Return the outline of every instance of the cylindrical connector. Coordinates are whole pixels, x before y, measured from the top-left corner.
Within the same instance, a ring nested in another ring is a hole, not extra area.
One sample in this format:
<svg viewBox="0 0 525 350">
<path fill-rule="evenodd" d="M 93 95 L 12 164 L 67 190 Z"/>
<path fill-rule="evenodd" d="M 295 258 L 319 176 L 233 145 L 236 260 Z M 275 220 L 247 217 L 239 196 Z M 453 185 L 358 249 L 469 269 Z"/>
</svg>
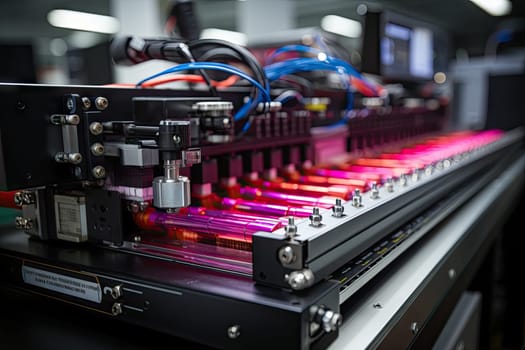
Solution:
<svg viewBox="0 0 525 350">
<path fill-rule="evenodd" d="M 190 185 L 190 180 L 186 177 L 178 176 L 178 179 L 173 179 L 165 177 L 156 177 L 153 181 L 153 200 L 154 206 L 160 209 L 170 209 L 170 210 L 189 206 L 191 202 Z"/>
</svg>

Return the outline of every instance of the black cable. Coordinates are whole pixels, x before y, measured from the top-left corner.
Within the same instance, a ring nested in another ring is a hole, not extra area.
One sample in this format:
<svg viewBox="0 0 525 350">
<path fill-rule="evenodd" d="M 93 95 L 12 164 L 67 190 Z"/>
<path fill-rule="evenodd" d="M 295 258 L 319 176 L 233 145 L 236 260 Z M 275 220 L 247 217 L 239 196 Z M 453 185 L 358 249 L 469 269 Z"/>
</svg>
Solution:
<svg viewBox="0 0 525 350">
<path fill-rule="evenodd" d="M 195 60 L 189 48 L 186 44 L 182 43 L 178 43 L 178 48 L 181 54 L 190 62 L 195 62 Z M 209 89 L 213 96 L 217 96 L 217 90 L 212 84 L 211 80 L 209 76 L 203 69 L 199 69 L 198 71 L 199 73 L 205 81 L 208 86 Z"/>
<path fill-rule="evenodd" d="M 231 50 L 236 54 L 230 55 L 233 57 L 240 56 L 241 60 L 238 61 L 244 62 L 253 73 L 256 80 L 269 91 L 269 83 L 263 68 L 253 54 L 248 50 L 240 46 L 224 40 L 216 39 L 198 39 L 187 43 L 196 60 L 201 60 L 201 57 L 211 50 L 219 48 L 226 48 Z M 254 99 L 258 99 L 261 93 L 256 89 Z M 223 56 L 227 54 L 227 51 L 222 51 Z"/>
</svg>

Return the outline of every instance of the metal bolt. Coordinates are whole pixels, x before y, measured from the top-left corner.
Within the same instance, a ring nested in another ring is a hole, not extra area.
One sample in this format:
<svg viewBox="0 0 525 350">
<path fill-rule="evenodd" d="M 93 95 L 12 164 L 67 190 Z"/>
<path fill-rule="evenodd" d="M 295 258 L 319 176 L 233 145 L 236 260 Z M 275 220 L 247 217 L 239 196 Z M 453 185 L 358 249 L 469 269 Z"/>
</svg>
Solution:
<svg viewBox="0 0 525 350">
<path fill-rule="evenodd" d="M 17 229 L 26 230 L 31 230 L 33 227 L 33 223 L 31 219 L 26 218 L 19 216 L 18 215 L 15 219 L 15 226 Z"/>
<path fill-rule="evenodd" d="M 137 235 L 133 237 L 133 242 L 138 243 L 142 242 L 141 241 L 141 236 L 139 235 Z"/>
<path fill-rule="evenodd" d="M 322 225 L 322 216 L 319 212 L 319 208 L 318 207 L 314 207 L 312 213 L 313 214 L 309 216 L 311 226 L 316 227 L 318 227 Z"/>
<path fill-rule="evenodd" d="M 24 204 L 22 193 L 23 192 L 16 192 L 14 196 L 13 200 L 16 205 L 20 207 Z"/>
<path fill-rule="evenodd" d="M 99 122 L 92 122 L 89 127 L 91 134 L 96 135 L 100 135 L 103 131 L 103 125 Z"/>
<path fill-rule="evenodd" d="M 113 299 L 117 299 L 121 297 L 122 297 L 123 292 L 122 287 L 122 285 L 115 285 L 111 290 L 111 295 Z"/>
<path fill-rule="evenodd" d="M 335 331 L 341 326 L 342 322 L 342 315 L 339 313 L 335 312 L 331 310 L 326 310 L 323 315 L 322 320 L 322 324 L 324 331 L 328 333 L 329 332 Z"/>
<path fill-rule="evenodd" d="M 104 154 L 104 146 L 100 143 L 97 142 L 97 143 L 92 144 L 91 149 L 92 154 L 96 156 L 99 156 Z"/>
<path fill-rule="evenodd" d="M 239 337 L 240 335 L 240 325 L 233 325 L 227 328 L 227 334 L 230 339 L 235 339 Z"/>
<path fill-rule="evenodd" d="M 399 178 L 400 184 L 403 186 L 407 186 L 408 184 L 408 180 L 406 174 L 401 174 Z"/>
<path fill-rule="evenodd" d="M 296 257 L 292 247 L 288 245 L 286 245 L 279 249 L 278 257 L 281 264 L 286 265 L 290 264 L 295 261 Z"/>
<path fill-rule="evenodd" d="M 284 276 L 286 282 L 290 285 L 292 289 L 296 290 L 300 290 L 308 287 L 313 284 L 314 280 L 314 276 L 312 271 L 308 269 L 299 270 L 293 271 L 291 273 Z"/>
<path fill-rule="evenodd" d="M 24 220 L 26 220 L 26 219 L 20 216 L 16 216 L 15 219 L 15 227 L 18 229 L 22 229 L 24 224 Z"/>
<path fill-rule="evenodd" d="M 361 207 L 362 205 L 362 198 L 359 189 L 355 189 L 353 193 L 352 199 L 352 203 L 354 207 Z"/>
<path fill-rule="evenodd" d="M 389 178 L 387 178 L 385 186 L 387 191 L 389 192 L 393 192 L 394 191 L 394 187 L 393 180 L 390 176 Z"/>
<path fill-rule="evenodd" d="M 433 171 L 433 167 L 434 166 L 430 165 L 426 167 L 424 171 L 425 175 L 428 176 L 432 175 Z"/>
<path fill-rule="evenodd" d="M 94 177 L 98 179 L 103 178 L 105 177 L 106 173 L 105 167 L 98 165 L 92 169 L 92 173 Z"/>
<path fill-rule="evenodd" d="M 292 216 L 288 218 L 288 223 L 284 228 L 285 232 L 285 236 L 290 239 L 297 235 L 297 227 L 294 222 L 294 217 Z"/>
<path fill-rule="evenodd" d="M 87 97 L 83 97 L 81 98 L 83 109 L 86 110 L 87 110 L 91 108 L 91 100 Z"/>
<path fill-rule="evenodd" d="M 344 208 L 342 205 L 342 201 L 339 197 L 335 200 L 335 204 L 332 208 L 332 216 L 337 217 L 341 217 L 343 216 Z"/>
<path fill-rule="evenodd" d="M 64 124 L 69 125 L 78 125 L 80 122 L 80 118 L 77 114 L 73 114 L 71 115 L 65 115 L 63 121 Z"/>
<path fill-rule="evenodd" d="M 415 169 L 412 174 L 412 181 L 415 182 L 419 180 L 420 178 L 419 170 L 417 169 Z"/>
<path fill-rule="evenodd" d="M 82 161 L 82 155 L 79 153 L 74 153 L 58 152 L 55 156 L 55 161 L 59 163 L 63 163 L 78 164 Z"/>
<path fill-rule="evenodd" d="M 111 311 L 112 315 L 116 316 L 122 314 L 123 310 L 122 309 L 122 304 L 120 303 L 114 303 L 112 306 Z"/>
<path fill-rule="evenodd" d="M 100 96 L 95 99 L 95 105 L 98 110 L 104 110 L 108 107 L 109 103 L 108 99 Z"/>
<path fill-rule="evenodd" d="M 27 191 L 22 191 L 21 194 L 22 203 L 25 204 L 33 204 L 35 201 L 35 196 L 33 192 Z"/>
<path fill-rule="evenodd" d="M 82 155 L 79 153 L 71 153 L 68 158 L 69 162 L 70 163 L 75 164 L 79 164 L 82 160 Z"/>
<path fill-rule="evenodd" d="M 376 181 L 375 183 L 374 181 L 371 186 L 371 198 L 374 199 L 378 199 L 379 197 L 379 192 Z"/>
<path fill-rule="evenodd" d="M 180 144 L 181 142 L 182 141 L 180 136 L 179 135 L 175 135 L 173 136 L 173 140 L 176 144 Z"/>
<path fill-rule="evenodd" d="M 414 334 L 418 333 L 419 329 L 419 326 L 417 322 L 412 322 L 411 327 L 410 327 L 413 334 Z"/>
</svg>

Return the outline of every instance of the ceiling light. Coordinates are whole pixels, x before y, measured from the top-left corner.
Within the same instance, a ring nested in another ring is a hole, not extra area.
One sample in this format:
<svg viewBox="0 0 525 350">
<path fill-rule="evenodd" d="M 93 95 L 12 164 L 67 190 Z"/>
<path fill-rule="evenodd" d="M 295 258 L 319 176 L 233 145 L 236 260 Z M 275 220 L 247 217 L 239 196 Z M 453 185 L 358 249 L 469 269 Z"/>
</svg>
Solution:
<svg viewBox="0 0 525 350">
<path fill-rule="evenodd" d="M 355 20 L 335 15 L 326 15 L 321 20 L 321 26 L 325 31 L 348 37 L 352 38 L 356 38 L 360 37 L 362 29 L 361 27 L 361 23 Z"/>
<path fill-rule="evenodd" d="M 109 34 L 114 34 L 118 32 L 120 28 L 119 20 L 114 17 L 69 10 L 56 9 L 49 12 L 47 16 L 47 19 L 50 24 L 56 27 L 78 30 L 95 32 Z"/>
<path fill-rule="evenodd" d="M 511 2 L 508 0 L 469 0 L 492 16 L 502 16 L 510 13 L 512 6 Z"/>
<path fill-rule="evenodd" d="M 221 29 L 215 28 L 207 28 L 202 30 L 200 38 L 205 39 L 220 39 L 224 40 L 243 46 L 247 45 L 247 38 L 246 34 L 240 32 Z"/>
</svg>

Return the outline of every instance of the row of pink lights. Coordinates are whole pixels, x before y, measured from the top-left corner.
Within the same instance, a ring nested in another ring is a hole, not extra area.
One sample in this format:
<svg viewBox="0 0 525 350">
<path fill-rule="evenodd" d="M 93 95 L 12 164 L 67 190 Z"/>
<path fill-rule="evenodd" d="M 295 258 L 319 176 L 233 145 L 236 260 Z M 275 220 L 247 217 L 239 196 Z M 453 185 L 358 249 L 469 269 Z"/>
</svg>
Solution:
<svg viewBox="0 0 525 350">
<path fill-rule="evenodd" d="M 191 207 L 178 214 L 169 214 L 157 211 L 150 211 L 142 216 L 139 225 L 146 229 L 166 230 L 175 228 L 186 229 L 209 235 L 213 235 L 251 242 L 252 234 L 260 231 L 271 232 L 285 225 L 287 216 L 291 215 L 301 217 L 305 217 L 311 214 L 313 206 L 327 209 L 333 206 L 337 197 L 319 194 L 307 196 L 304 191 L 299 194 L 278 192 L 279 186 L 278 182 L 275 186 L 267 184 L 268 189 L 262 189 L 247 187 L 241 188 L 241 195 L 245 198 L 224 198 L 221 203 L 224 210 L 195 207 Z M 501 137 L 503 132 L 495 130 L 476 133 L 460 133 L 436 138 L 403 150 L 399 153 L 393 154 L 384 154 L 374 160 L 397 160 L 399 167 L 395 168 L 362 166 L 352 164 L 343 166 L 345 170 L 327 169 L 315 169 L 316 175 L 350 178 L 357 178 L 372 181 L 382 180 L 386 177 L 394 177 L 413 171 L 415 163 L 419 169 L 443 160 L 481 147 L 495 141 Z"/>
</svg>

